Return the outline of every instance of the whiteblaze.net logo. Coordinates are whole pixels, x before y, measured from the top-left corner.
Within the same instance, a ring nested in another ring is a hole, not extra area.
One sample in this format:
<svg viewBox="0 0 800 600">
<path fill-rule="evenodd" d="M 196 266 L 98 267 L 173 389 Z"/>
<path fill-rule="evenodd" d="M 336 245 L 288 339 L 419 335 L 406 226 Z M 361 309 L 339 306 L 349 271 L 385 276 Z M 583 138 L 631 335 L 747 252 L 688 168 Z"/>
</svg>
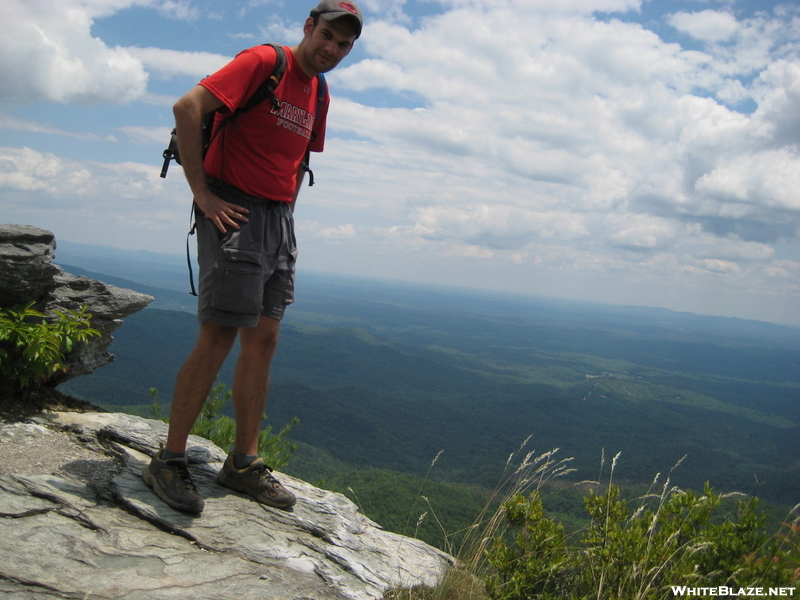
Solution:
<svg viewBox="0 0 800 600">
<path fill-rule="evenodd" d="M 672 592 L 675 597 L 685 597 L 689 598 L 708 597 L 793 597 L 797 588 L 793 587 L 771 587 L 767 588 L 759 587 L 726 587 L 728 586 L 710 587 L 671 586 Z"/>
</svg>

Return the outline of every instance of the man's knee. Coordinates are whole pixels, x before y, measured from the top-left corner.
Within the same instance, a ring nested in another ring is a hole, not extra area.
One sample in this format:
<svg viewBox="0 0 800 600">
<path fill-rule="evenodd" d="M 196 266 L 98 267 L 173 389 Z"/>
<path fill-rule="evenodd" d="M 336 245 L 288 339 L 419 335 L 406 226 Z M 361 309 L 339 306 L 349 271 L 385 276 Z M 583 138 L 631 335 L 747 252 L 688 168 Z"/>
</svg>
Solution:
<svg viewBox="0 0 800 600">
<path fill-rule="evenodd" d="M 267 317 L 261 317 L 258 326 L 254 328 L 244 328 L 240 330 L 240 340 L 242 353 L 250 353 L 273 354 L 278 344 L 280 321 Z"/>
<path fill-rule="evenodd" d="M 223 326 L 210 323 L 201 323 L 200 330 L 196 345 L 196 349 L 203 351 L 221 352 L 228 353 L 232 347 L 237 335 L 238 331 L 236 327 Z"/>
</svg>

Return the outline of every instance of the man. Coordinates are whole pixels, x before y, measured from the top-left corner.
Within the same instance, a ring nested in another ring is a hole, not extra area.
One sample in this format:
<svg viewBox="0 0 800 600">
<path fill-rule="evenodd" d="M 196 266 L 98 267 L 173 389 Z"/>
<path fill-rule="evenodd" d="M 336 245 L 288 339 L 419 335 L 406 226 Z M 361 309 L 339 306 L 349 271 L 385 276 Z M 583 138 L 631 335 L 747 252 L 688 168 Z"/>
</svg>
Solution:
<svg viewBox="0 0 800 600">
<path fill-rule="evenodd" d="M 187 437 L 202 408 L 216 375 L 238 335 L 241 347 L 232 386 L 236 426 L 236 445 L 217 477 L 220 484 L 255 497 L 259 502 L 286 509 L 295 503 L 295 495 L 278 482 L 258 454 L 258 438 L 269 385 L 270 366 L 277 344 L 280 321 L 286 306 L 293 301 L 296 252 L 292 213 L 305 171 L 302 162 L 308 150 L 322 152 L 329 98 L 318 108 L 318 74 L 332 70 L 349 53 L 362 30 L 362 13 L 353 1 L 323 0 L 310 14 L 303 27 L 303 39 L 297 46 L 285 48 L 286 69 L 274 94 L 281 104 L 276 108 L 267 100 L 234 119 L 216 136 L 203 159 L 202 116 L 220 108 L 216 123 L 245 102 L 272 72 L 276 59 L 276 49 L 266 45 L 244 50 L 233 61 L 189 91 L 174 106 L 180 158 L 196 204 L 199 275 L 198 318 L 201 324 L 197 343 L 177 376 L 167 441 L 143 472 L 144 480 L 164 502 L 180 510 L 199 514 L 205 506 L 187 469 L 186 449 Z"/>
</svg>

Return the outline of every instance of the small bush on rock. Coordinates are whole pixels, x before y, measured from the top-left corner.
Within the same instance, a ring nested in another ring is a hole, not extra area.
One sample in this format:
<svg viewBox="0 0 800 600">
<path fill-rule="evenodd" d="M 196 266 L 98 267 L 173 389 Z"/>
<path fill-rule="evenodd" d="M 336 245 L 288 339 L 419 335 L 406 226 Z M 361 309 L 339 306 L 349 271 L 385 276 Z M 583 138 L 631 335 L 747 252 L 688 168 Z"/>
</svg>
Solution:
<svg viewBox="0 0 800 600">
<path fill-rule="evenodd" d="M 22 390 L 43 385 L 57 373 L 66 371 L 63 358 L 79 344 L 101 334 L 90 326 L 91 315 L 84 306 L 80 311 L 56 312 L 56 319 L 48 321 L 42 313 L 34 309 L 32 301 L 26 305 L 0 311 L 0 373 L 12 386 Z"/>
</svg>

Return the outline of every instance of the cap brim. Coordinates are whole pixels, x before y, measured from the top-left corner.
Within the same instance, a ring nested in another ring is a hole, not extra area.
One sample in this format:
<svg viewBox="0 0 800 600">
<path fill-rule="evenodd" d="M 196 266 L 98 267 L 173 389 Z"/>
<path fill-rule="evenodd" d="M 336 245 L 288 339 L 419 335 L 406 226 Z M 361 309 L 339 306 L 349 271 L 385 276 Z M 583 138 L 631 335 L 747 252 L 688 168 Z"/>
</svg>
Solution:
<svg viewBox="0 0 800 600">
<path fill-rule="evenodd" d="M 361 35 L 362 29 L 362 24 L 359 18 L 355 15 L 347 11 L 342 11 L 338 12 L 330 12 L 320 13 L 319 16 L 325 20 L 330 22 L 342 18 L 348 18 L 356 28 L 357 37 Z"/>
</svg>

